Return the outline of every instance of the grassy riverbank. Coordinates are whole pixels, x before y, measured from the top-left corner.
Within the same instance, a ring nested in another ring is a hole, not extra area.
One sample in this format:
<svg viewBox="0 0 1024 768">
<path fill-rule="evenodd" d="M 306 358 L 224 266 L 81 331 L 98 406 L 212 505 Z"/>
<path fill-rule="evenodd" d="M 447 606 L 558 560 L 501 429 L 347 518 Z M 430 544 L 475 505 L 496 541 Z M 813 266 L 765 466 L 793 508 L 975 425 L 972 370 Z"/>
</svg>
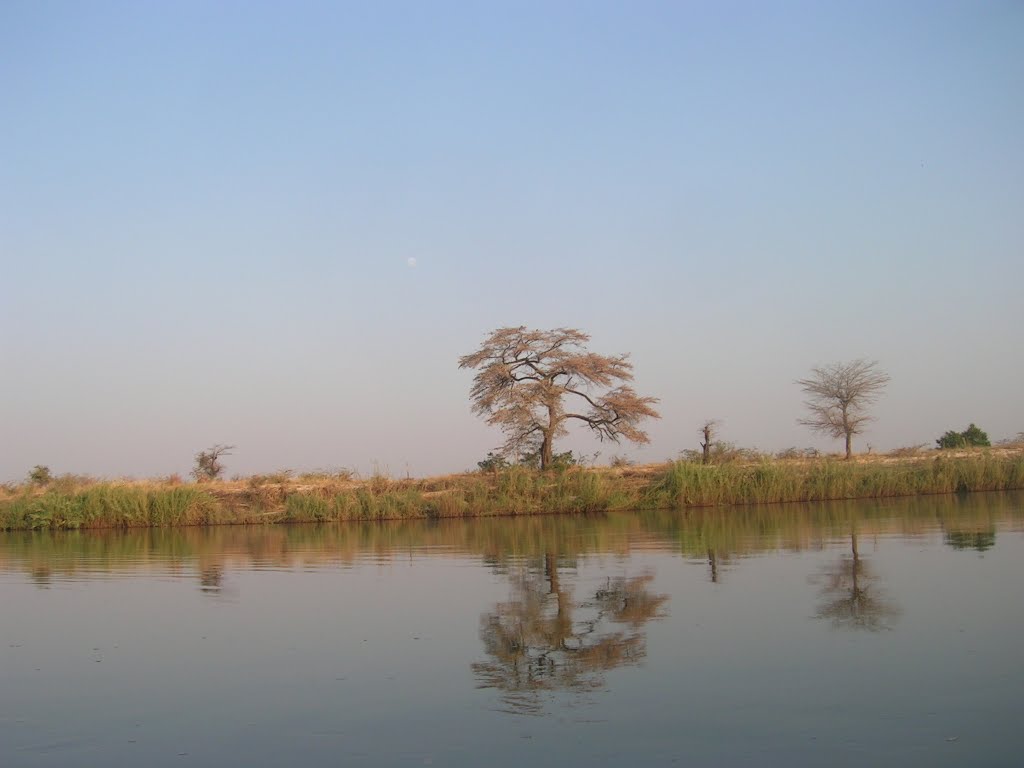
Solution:
<svg viewBox="0 0 1024 768">
<path fill-rule="evenodd" d="M 592 512 L 637 508 L 658 509 L 891 497 L 1024 488 L 1024 451 L 980 451 L 974 453 L 849 462 L 833 460 L 769 460 L 755 463 L 707 465 L 683 462 L 636 468 L 575 468 L 545 473 L 516 467 L 495 473 L 473 473 L 435 478 L 395 480 L 380 476 L 360 481 L 344 474 L 293 477 L 286 473 L 237 481 L 194 484 L 148 481 L 96 481 L 83 478 L 62 478 L 43 486 L 25 484 L 0 491 L 0 530 L 151 527 L 232 524 L 467 517 Z"/>
</svg>

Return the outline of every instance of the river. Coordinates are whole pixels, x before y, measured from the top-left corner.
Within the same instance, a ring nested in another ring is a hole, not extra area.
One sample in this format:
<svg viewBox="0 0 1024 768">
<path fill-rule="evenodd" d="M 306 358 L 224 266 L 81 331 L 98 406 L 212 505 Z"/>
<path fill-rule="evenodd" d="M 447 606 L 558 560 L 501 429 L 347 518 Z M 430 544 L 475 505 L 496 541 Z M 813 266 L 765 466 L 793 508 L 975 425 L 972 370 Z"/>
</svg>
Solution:
<svg viewBox="0 0 1024 768">
<path fill-rule="evenodd" d="M 1007 766 L 1020 764 L 1024 673 L 1019 646 L 1024 633 L 1024 494 L 974 494 L 969 496 L 670 512 L 337 525 L 0 534 L 0 766 L 424 766 L 820 766 Z"/>
</svg>

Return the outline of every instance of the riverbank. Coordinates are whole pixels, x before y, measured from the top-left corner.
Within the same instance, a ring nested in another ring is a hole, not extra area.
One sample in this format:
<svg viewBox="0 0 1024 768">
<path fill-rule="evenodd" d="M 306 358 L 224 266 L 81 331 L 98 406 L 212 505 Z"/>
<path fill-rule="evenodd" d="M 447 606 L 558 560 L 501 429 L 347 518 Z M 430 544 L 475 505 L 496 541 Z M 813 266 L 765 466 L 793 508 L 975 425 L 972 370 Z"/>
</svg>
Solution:
<svg viewBox="0 0 1024 768">
<path fill-rule="evenodd" d="M 708 466 L 684 461 L 625 468 L 571 468 L 547 473 L 516 467 L 494 473 L 472 473 L 425 479 L 353 478 L 349 473 L 294 476 L 282 473 L 227 482 L 185 483 L 178 481 L 106 481 L 63 477 L 44 485 L 7 486 L 0 494 L 0 530 L 154 527 L 400 519 L 421 519 L 594 512 L 630 509 L 659 509 L 855 499 L 1024 489 L 1024 449 L 992 449 L 956 453 L 934 452 L 908 457 L 876 456 L 848 462 L 834 459 L 780 459 Z"/>
</svg>

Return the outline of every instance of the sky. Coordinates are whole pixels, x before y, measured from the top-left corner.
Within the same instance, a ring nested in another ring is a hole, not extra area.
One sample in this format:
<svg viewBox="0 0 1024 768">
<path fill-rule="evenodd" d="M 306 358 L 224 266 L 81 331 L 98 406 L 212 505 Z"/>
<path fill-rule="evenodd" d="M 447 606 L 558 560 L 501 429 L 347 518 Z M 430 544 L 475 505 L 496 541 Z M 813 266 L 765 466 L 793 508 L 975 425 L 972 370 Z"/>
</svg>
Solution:
<svg viewBox="0 0 1024 768">
<path fill-rule="evenodd" d="M 603 444 L 577 431 L 555 448 L 653 463 L 698 446 L 698 428 L 708 417 L 721 420 L 721 439 L 766 451 L 809 446 L 838 451 L 842 444 L 800 426 L 803 396 L 795 382 L 815 366 L 867 357 L 892 377 L 855 449 L 878 451 L 925 443 L 974 421 L 995 440 L 1024 432 L 1024 308 L 1024 4 L 1017 2 L 292 2 L 49 2 L 6 0 L 0 9 L 0 481 L 21 479 L 37 463 L 59 473 L 148 477 L 189 472 L 194 454 L 218 442 L 237 446 L 226 462 L 228 474 L 331 468 L 416 476 L 469 470 L 503 439 L 469 410 L 470 373 L 456 364 L 496 327 L 578 328 L 590 334 L 593 352 L 631 354 L 637 392 L 661 399 L 647 446 Z"/>
</svg>

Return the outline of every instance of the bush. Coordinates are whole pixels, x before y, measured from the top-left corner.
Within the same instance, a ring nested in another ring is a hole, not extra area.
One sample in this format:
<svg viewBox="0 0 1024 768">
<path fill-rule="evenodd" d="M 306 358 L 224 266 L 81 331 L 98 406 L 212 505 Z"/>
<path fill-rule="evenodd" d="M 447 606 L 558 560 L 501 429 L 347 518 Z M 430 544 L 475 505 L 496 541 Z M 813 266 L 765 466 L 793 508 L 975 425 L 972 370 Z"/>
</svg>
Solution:
<svg viewBox="0 0 1024 768">
<path fill-rule="evenodd" d="M 34 485 L 41 486 L 49 484 L 53 479 L 52 473 L 48 466 L 40 465 L 36 465 L 28 474 L 29 481 Z"/>
<path fill-rule="evenodd" d="M 986 433 L 975 425 L 972 422 L 967 429 L 962 432 L 948 431 L 936 440 L 938 447 L 943 449 L 962 448 L 977 446 L 991 446 L 990 441 Z"/>
<path fill-rule="evenodd" d="M 759 461 L 766 457 L 756 449 L 740 447 L 730 441 L 715 441 L 710 447 L 706 464 L 728 464 L 733 463 Z M 698 463 L 705 463 L 703 451 L 687 449 L 680 452 L 680 459 L 685 462 Z"/>
<path fill-rule="evenodd" d="M 588 457 L 583 455 L 575 456 L 571 450 L 560 453 L 553 453 L 549 469 L 560 470 L 564 470 L 576 466 L 584 466 Z M 523 454 L 519 460 L 518 465 L 533 469 L 541 469 L 541 451 L 539 447 L 536 450 Z"/>
<path fill-rule="evenodd" d="M 889 451 L 888 455 L 892 457 L 901 458 L 915 457 L 920 456 L 926 447 L 926 444 L 915 444 L 917 445 L 905 446 L 896 448 Z"/>
<path fill-rule="evenodd" d="M 501 453 L 489 452 L 484 460 L 477 463 L 479 470 L 483 472 L 497 472 L 507 470 L 514 466 L 522 467 L 539 470 L 541 465 L 541 452 L 539 446 L 534 449 L 522 454 L 515 463 L 511 462 Z M 593 460 L 597 455 L 575 455 L 571 450 L 560 453 L 554 453 L 551 460 L 550 469 L 563 470 L 577 466 L 585 466 L 588 460 Z"/>
<path fill-rule="evenodd" d="M 357 473 L 355 470 L 343 467 L 316 469 L 300 473 L 296 478 L 301 482 L 315 482 L 330 481 L 349 482 L 357 479 Z"/>
<path fill-rule="evenodd" d="M 508 468 L 510 465 L 506 458 L 502 455 L 492 451 L 487 454 L 485 459 L 477 463 L 480 471 L 485 472 L 497 472 Z"/>
<path fill-rule="evenodd" d="M 776 453 L 775 458 L 780 459 L 811 459 L 820 457 L 820 451 L 815 448 L 803 448 L 791 447 Z"/>
</svg>

